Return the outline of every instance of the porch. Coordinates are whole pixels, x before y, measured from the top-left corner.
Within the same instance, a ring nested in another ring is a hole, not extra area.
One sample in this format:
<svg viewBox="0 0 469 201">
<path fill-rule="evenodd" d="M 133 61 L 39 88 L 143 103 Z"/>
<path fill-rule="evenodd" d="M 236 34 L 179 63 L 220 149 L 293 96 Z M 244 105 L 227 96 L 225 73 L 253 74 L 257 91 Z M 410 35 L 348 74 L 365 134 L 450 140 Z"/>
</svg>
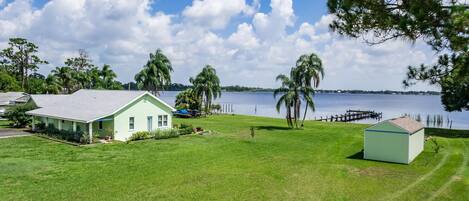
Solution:
<svg viewBox="0 0 469 201">
<path fill-rule="evenodd" d="M 56 117 L 48 117 L 32 116 L 32 131 L 42 131 L 48 128 L 54 128 L 61 131 L 67 131 L 77 133 L 82 133 L 83 135 L 88 137 L 88 141 L 91 143 L 93 142 L 93 138 L 108 139 L 114 139 L 114 121 L 113 117 L 108 117 L 89 122 L 76 121 L 72 120 L 55 118 Z"/>
</svg>

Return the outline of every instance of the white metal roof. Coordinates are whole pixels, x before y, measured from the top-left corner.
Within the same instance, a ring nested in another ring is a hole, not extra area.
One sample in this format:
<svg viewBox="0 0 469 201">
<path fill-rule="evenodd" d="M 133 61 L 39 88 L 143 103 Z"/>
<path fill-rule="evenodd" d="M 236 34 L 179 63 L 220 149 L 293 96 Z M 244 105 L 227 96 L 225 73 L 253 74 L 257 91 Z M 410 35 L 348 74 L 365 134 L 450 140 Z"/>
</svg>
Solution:
<svg viewBox="0 0 469 201">
<path fill-rule="evenodd" d="M 0 105 L 9 105 L 13 103 L 14 102 L 25 102 L 28 100 L 23 101 L 22 98 L 25 99 L 24 97 L 29 95 L 23 92 L 6 92 L 4 93 L 0 93 Z"/>
<path fill-rule="evenodd" d="M 52 117 L 63 119 L 88 123 L 113 114 L 144 95 L 149 95 L 170 109 L 175 111 L 175 109 L 163 101 L 146 91 L 135 91 L 113 90 L 87 90 L 83 89 L 69 95 L 36 95 L 32 96 L 33 101 L 41 108 L 26 112 L 27 114 L 39 116 Z"/>
<path fill-rule="evenodd" d="M 52 106 L 57 102 L 59 102 L 71 95 L 57 95 L 51 94 L 53 95 L 47 94 L 40 94 L 38 95 L 31 95 L 31 100 L 35 103 L 37 107 L 44 108 L 42 107 Z"/>
</svg>

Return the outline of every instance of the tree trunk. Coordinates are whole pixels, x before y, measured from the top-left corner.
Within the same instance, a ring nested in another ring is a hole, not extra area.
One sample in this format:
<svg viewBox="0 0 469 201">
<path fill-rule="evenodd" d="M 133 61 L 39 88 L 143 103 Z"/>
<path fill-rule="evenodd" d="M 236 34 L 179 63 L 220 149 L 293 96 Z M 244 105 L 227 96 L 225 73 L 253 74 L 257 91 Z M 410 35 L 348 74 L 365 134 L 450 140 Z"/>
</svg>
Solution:
<svg viewBox="0 0 469 201">
<path fill-rule="evenodd" d="M 304 123 L 306 116 L 308 108 L 308 104 L 306 102 L 305 105 L 305 110 L 303 118 L 301 125 L 301 127 L 304 127 Z"/>
<path fill-rule="evenodd" d="M 300 102 L 299 100 L 295 100 L 294 105 L 294 119 L 295 127 L 298 128 L 298 120 L 300 115 L 299 113 L 300 109 L 299 106 Z"/>
</svg>

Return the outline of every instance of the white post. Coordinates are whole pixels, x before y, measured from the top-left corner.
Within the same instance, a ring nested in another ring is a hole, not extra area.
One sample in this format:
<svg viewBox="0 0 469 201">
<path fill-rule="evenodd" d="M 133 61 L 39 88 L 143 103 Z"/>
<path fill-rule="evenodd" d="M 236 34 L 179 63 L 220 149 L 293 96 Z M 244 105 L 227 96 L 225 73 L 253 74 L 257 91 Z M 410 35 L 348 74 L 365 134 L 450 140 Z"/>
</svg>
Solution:
<svg viewBox="0 0 469 201">
<path fill-rule="evenodd" d="M 76 132 L 77 130 L 77 126 L 75 121 L 72 122 L 73 126 L 73 132 Z"/>
<path fill-rule="evenodd" d="M 49 120 L 47 116 L 45 119 L 45 123 L 46 129 L 49 125 Z"/>
<path fill-rule="evenodd" d="M 37 130 L 35 128 L 35 118 L 36 117 L 32 116 L 32 131 L 33 131 Z"/>
<path fill-rule="evenodd" d="M 58 129 L 61 130 L 62 130 L 62 120 L 58 119 L 57 118 L 58 124 Z"/>
<path fill-rule="evenodd" d="M 88 128 L 89 140 L 90 145 L 92 142 L 92 123 L 91 121 L 88 125 Z"/>
</svg>

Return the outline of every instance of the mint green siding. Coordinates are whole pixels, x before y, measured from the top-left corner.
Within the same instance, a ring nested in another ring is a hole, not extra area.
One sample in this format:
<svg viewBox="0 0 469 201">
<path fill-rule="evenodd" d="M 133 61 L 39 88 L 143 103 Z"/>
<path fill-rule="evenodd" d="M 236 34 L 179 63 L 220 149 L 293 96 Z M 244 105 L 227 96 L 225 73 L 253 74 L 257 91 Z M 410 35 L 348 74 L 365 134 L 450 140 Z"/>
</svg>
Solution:
<svg viewBox="0 0 469 201">
<path fill-rule="evenodd" d="M 375 132 L 365 131 L 364 152 L 364 158 L 373 160 L 386 161 L 400 163 L 408 163 L 408 134 L 399 134 L 393 133 Z"/>
<path fill-rule="evenodd" d="M 94 136 L 99 137 L 103 137 L 112 135 L 114 131 L 114 122 L 112 119 L 114 117 L 110 116 L 112 117 L 107 117 L 104 119 L 109 119 L 111 120 L 108 120 L 102 121 L 102 129 L 99 128 L 99 121 L 96 121 L 92 123 L 93 133 Z"/>
<path fill-rule="evenodd" d="M 117 140 L 124 141 L 128 139 L 134 132 L 141 131 L 148 131 L 147 117 L 150 116 L 152 117 L 152 125 L 153 130 L 160 129 L 166 129 L 172 127 L 172 113 L 171 109 L 164 105 L 160 102 L 153 98 L 149 95 L 145 95 L 119 111 L 114 115 L 114 138 Z M 167 126 L 158 126 L 158 115 L 167 115 Z M 134 116 L 134 128 L 132 129 L 129 128 L 129 118 Z"/>
</svg>

